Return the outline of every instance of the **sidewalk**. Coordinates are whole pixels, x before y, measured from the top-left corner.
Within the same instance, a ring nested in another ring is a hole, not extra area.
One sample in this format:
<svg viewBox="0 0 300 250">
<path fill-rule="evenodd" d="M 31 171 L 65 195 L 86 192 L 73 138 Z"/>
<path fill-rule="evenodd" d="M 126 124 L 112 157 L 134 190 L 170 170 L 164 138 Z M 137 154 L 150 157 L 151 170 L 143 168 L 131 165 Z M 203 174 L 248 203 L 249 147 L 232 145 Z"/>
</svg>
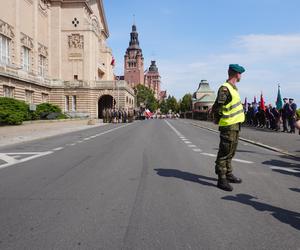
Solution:
<svg viewBox="0 0 300 250">
<path fill-rule="evenodd" d="M 282 153 L 288 154 L 293 156 L 300 157 L 300 136 L 298 133 L 294 134 L 283 133 L 281 132 L 276 132 L 266 129 L 243 126 L 240 134 L 240 138 L 263 147 L 266 147 Z M 203 128 L 210 129 L 218 131 L 218 125 L 208 121 L 190 120 L 186 119 L 192 124 Z"/>
<path fill-rule="evenodd" d="M 73 121 L 55 122 L 47 122 L 30 124 L 26 124 L 18 126 L 6 126 L 0 127 L 0 147 L 34 140 L 39 139 L 45 138 L 67 133 L 83 130 L 96 127 L 103 126 L 102 120 L 97 120 L 96 125 L 87 125 L 88 120 L 71 120 Z"/>
</svg>

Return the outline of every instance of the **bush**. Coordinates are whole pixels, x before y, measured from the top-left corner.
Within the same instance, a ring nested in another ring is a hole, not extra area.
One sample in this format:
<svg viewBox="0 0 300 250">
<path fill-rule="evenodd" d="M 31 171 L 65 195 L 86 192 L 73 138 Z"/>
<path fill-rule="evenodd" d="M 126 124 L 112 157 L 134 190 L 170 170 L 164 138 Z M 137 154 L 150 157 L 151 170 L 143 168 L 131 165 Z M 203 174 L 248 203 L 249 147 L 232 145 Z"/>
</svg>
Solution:
<svg viewBox="0 0 300 250">
<path fill-rule="evenodd" d="M 18 125 L 22 124 L 22 122 L 26 120 L 30 120 L 30 116 L 29 107 L 24 101 L 20 101 L 12 98 L 2 97 L 0 97 L 0 125 Z"/>
<path fill-rule="evenodd" d="M 62 114 L 58 115 L 57 119 L 66 119 L 70 118 L 66 115 L 61 113 Z"/>
<path fill-rule="evenodd" d="M 55 105 L 48 103 L 44 103 L 37 105 L 36 111 L 32 113 L 32 119 L 55 119 L 57 118 L 52 118 L 51 114 L 59 114 L 60 116 L 63 115 L 61 109 L 56 105 Z M 48 118 L 49 117 L 51 118 Z"/>
<path fill-rule="evenodd" d="M 22 101 L 17 100 L 12 98 L 0 97 L 0 125 L 20 125 L 24 121 L 30 120 L 49 119 L 67 119 L 68 117 L 62 113 L 61 109 L 57 106 L 49 103 L 44 103 L 37 105 L 36 111 L 29 111 L 29 105 Z"/>
<path fill-rule="evenodd" d="M 60 108 L 56 105 L 55 105 L 48 103 L 44 103 L 37 105 L 36 113 L 37 112 L 39 114 L 44 112 L 45 113 L 60 113 L 62 112 Z"/>
</svg>

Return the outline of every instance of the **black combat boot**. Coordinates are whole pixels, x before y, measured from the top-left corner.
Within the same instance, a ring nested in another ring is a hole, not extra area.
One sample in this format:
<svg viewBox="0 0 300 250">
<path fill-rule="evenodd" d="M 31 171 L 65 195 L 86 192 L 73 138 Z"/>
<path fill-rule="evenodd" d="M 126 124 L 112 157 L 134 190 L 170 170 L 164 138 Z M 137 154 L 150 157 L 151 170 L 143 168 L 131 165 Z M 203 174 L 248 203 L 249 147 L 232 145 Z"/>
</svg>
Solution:
<svg viewBox="0 0 300 250">
<path fill-rule="evenodd" d="M 236 184 L 242 183 L 242 179 L 239 178 L 235 176 L 231 173 L 226 175 L 226 179 L 231 183 L 238 183 Z"/>
<path fill-rule="evenodd" d="M 219 176 L 218 180 L 217 187 L 225 191 L 227 191 L 231 192 L 233 189 L 233 187 L 231 186 L 226 178 L 223 178 Z"/>
</svg>

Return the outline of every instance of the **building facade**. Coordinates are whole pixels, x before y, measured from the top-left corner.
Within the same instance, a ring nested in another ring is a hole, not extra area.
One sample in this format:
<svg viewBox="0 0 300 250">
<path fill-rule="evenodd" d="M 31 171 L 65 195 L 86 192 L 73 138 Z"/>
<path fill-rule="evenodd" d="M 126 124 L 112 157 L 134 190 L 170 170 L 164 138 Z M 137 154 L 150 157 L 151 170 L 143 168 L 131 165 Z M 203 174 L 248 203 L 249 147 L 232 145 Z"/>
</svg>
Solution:
<svg viewBox="0 0 300 250">
<path fill-rule="evenodd" d="M 156 61 L 151 61 L 151 64 L 148 70 L 145 72 L 144 81 L 145 86 L 153 90 L 154 94 L 156 99 L 159 100 L 161 97 L 160 92 L 161 94 L 161 78 L 159 73 L 158 68 L 156 65 Z"/>
<path fill-rule="evenodd" d="M 112 51 L 106 44 L 109 32 L 102 0 L 13 0 L 7 1 L 1 0 L 0 19 L 0 96 L 11 97 L 34 104 L 39 104 L 43 102 L 48 102 L 59 105 L 63 111 L 75 115 L 84 114 L 93 117 L 101 117 L 101 108 L 111 106 L 126 108 L 132 108 L 134 104 L 134 91 L 123 81 L 115 81 L 112 63 Z"/>
<path fill-rule="evenodd" d="M 126 51 L 124 58 L 124 77 L 125 81 L 127 81 L 131 87 L 135 88 L 136 86 L 140 84 L 144 85 L 144 60 L 142 52 L 142 49 L 140 48 L 138 34 L 137 30 L 136 25 L 132 25 L 132 31 L 130 34 L 130 39 L 129 46 Z"/>
<path fill-rule="evenodd" d="M 197 90 L 194 94 L 193 97 L 193 111 L 198 112 L 208 112 L 209 110 L 213 105 L 215 101 L 216 97 L 216 96 L 215 92 L 211 89 L 207 80 L 201 80 L 201 81 Z"/>
<path fill-rule="evenodd" d="M 162 100 L 166 93 L 161 93 L 161 77 L 158 69 L 156 65 L 156 61 L 151 61 L 151 64 L 148 70 L 144 71 L 144 59 L 141 47 L 140 46 L 139 37 L 136 25 L 133 25 L 130 35 L 129 47 L 127 49 L 124 57 L 124 78 L 129 84 L 133 88 L 140 84 L 145 86 L 149 88 L 153 91 L 155 96 L 157 100 Z M 123 76 L 119 77 L 123 78 Z"/>
</svg>

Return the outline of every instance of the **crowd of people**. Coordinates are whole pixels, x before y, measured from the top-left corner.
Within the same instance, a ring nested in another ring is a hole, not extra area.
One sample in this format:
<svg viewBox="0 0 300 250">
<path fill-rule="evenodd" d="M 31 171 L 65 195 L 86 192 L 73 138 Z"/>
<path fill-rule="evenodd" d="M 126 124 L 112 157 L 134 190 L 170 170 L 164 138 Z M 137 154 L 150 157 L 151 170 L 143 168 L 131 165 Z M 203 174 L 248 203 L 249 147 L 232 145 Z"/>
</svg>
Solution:
<svg viewBox="0 0 300 250">
<path fill-rule="evenodd" d="M 277 107 L 270 104 L 266 107 L 260 103 L 248 103 L 247 107 L 244 105 L 246 116 L 246 125 L 250 126 L 270 129 L 275 131 L 279 131 L 291 133 L 295 133 L 295 125 L 297 117 L 297 106 L 293 99 L 284 98 L 284 104 L 282 109 L 277 109 Z M 299 132 L 300 135 L 300 129 Z M 281 129 L 282 126 L 282 131 Z"/>
<path fill-rule="evenodd" d="M 134 111 L 132 110 L 118 109 L 104 109 L 102 113 L 103 121 L 105 123 L 128 123 L 133 122 L 134 118 Z"/>
</svg>

